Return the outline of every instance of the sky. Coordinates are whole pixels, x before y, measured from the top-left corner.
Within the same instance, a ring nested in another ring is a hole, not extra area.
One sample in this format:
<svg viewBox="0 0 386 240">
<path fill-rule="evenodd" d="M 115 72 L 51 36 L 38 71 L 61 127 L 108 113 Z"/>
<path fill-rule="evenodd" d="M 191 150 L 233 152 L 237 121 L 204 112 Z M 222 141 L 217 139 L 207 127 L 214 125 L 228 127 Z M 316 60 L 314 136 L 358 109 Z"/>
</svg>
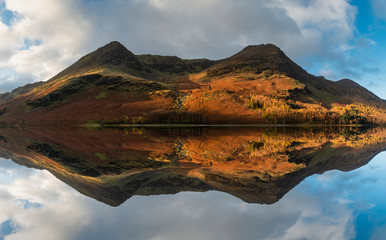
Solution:
<svg viewBox="0 0 386 240">
<path fill-rule="evenodd" d="M 272 43 L 278 46 L 292 59 L 310 73 L 318 76 L 322 75 L 331 80 L 350 78 L 386 100 L 386 67 L 386 4 L 385 0 L 208 0 L 33 0 L 0 0 L 0 94 L 31 82 L 47 80 L 86 54 L 114 40 L 119 41 L 135 54 L 145 54 L 172 55 L 184 58 L 198 58 L 221 59 L 232 55 L 249 45 Z"/>
</svg>

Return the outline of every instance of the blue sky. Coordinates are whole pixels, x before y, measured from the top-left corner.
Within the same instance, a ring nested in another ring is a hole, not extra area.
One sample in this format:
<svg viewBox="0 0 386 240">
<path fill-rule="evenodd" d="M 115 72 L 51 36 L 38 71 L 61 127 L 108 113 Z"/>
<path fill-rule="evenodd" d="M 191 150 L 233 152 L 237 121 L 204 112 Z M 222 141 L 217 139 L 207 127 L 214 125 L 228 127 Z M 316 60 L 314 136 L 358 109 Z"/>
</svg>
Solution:
<svg viewBox="0 0 386 240">
<path fill-rule="evenodd" d="M 386 61 L 383 56 L 386 52 L 386 3 L 381 0 L 362 1 L 358 0 L 208 0 L 176 0 L 95 0 L 91 1 L 69 0 L 0 0 L 0 92 L 8 91 L 30 82 L 47 80 L 82 56 L 113 40 L 119 41 L 136 54 L 148 53 L 166 55 L 174 55 L 184 58 L 203 58 L 218 59 L 228 57 L 248 45 L 272 43 L 278 46 L 297 63 L 314 75 L 322 75 L 331 80 L 350 78 L 372 91 L 382 98 L 386 98 L 386 87 L 384 83 Z"/>
</svg>

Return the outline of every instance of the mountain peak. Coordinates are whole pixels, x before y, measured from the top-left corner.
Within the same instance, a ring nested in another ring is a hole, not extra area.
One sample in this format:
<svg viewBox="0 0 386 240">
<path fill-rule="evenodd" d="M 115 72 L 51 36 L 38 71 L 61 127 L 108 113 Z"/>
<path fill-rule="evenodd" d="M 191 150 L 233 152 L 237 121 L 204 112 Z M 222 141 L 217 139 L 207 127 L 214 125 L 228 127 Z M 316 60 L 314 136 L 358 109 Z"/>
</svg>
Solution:
<svg viewBox="0 0 386 240">
<path fill-rule="evenodd" d="M 85 58 L 90 60 L 92 64 L 104 65 L 105 64 L 119 65 L 122 61 L 127 59 L 131 60 L 135 60 L 135 55 L 119 42 L 117 41 L 112 41 L 104 46 L 89 54 L 84 57 Z"/>
<path fill-rule="evenodd" d="M 245 51 L 258 51 L 256 50 L 263 51 L 281 51 L 280 48 L 273 44 L 268 43 L 268 44 L 253 45 L 249 45 L 242 50 Z"/>
<path fill-rule="evenodd" d="M 242 50 L 234 55 L 221 61 L 216 65 L 210 69 L 210 76 L 217 76 L 226 74 L 234 71 L 241 72 L 261 73 L 265 71 L 278 72 L 297 79 L 306 81 L 309 77 L 306 71 L 304 70 L 290 59 L 286 55 L 280 48 L 272 44 L 262 44 L 260 45 L 251 45 L 246 47 Z"/>
<path fill-rule="evenodd" d="M 126 47 L 119 42 L 117 41 L 113 41 L 99 48 L 95 51 L 93 52 L 104 51 L 115 51 L 130 52 Z"/>
<path fill-rule="evenodd" d="M 95 68 L 111 65 L 115 66 L 119 66 L 123 65 L 136 69 L 141 67 L 140 63 L 134 54 L 127 49 L 127 48 L 117 41 L 112 41 L 104 46 L 99 48 L 95 51 L 90 53 L 83 57 L 66 69 L 51 79 L 52 80 L 58 79 L 63 76 L 74 76 L 83 74 Z"/>
<path fill-rule="evenodd" d="M 348 85 L 355 86 L 360 86 L 359 84 L 354 81 L 350 79 L 342 79 L 338 81 L 337 82 Z"/>
<path fill-rule="evenodd" d="M 259 45 L 250 45 L 246 47 L 242 50 L 231 57 L 230 58 L 231 60 L 235 60 L 248 61 L 255 60 L 259 58 L 262 59 L 272 60 L 273 58 L 278 59 L 286 59 L 288 58 L 280 48 L 272 44 L 261 44 Z"/>
<path fill-rule="evenodd" d="M 111 41 L 111 42 L 100 48 L 111 46 L 120 47 L 126 48 L 118 41 Z"/>
<path fill-rule="evenodd" d="M 250 45 L 246 47 L 241 51 L 237 54 L 243 55 L 256 56 L 273 55 L 284 54 L 279 47 L 276 46 L 272 44 L 262 44 L 258 45 Z"/>
</svg>

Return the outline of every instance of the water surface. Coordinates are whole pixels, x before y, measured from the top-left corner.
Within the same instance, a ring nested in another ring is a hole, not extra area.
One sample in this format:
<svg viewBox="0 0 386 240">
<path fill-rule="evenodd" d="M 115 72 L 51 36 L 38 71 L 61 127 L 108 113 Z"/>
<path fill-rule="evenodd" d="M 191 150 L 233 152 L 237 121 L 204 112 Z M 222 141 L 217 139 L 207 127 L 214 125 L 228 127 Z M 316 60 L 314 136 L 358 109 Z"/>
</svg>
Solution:
<svg viewBox="0 0 386 240">
<path fill-rule="evenodd" d="M 95 130 L 73 129 L 1 129 L 0 154 L 4 159 L 0 159 L 0 237 L 8 239 L 232 239 L 379 239 L 386 231 L 386 208 L 384 190 L 385 183 L 386 155 L 382 152 L 386 147 L 384 129 L 349 129 L 345 128 L 301 129 L 194 128 L 190 129 L 111 129 Z"/>
</svg>

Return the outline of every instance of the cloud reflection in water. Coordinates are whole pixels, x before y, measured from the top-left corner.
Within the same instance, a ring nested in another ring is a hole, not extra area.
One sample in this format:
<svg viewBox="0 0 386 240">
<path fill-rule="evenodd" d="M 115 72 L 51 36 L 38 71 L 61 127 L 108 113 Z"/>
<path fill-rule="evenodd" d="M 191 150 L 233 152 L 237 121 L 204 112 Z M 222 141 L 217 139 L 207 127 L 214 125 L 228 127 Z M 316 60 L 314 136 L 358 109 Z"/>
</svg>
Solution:
<svg viewBox="0 0 386 240">
<path fill-rule="evenodd" d="M 384 175 L 386 167 L 382 160 L 386 159 L 386 154 L 381 153 L 371 163 L 359 169 L 346 173 L 335 171 L 310 177 L 296 187 L 277 203 L 272 205 L 247 204 L 231 195 L 214 191 L 202 193 L 183 192 L 175 195 L 143 196 L 135 196 L 117 208 L 111 207 L 82 195 L 58 180 L 48 172 L 19 166 L 8 160 L 0 160 L 0 209 L 1 237 L 9 239 L 178 239 L 344 239 L 377 237 L 384 233 L 386 228 L 385 221 L 386 205 L 384 201 L 383 187 L 386 182 Z"/>
</svg>

